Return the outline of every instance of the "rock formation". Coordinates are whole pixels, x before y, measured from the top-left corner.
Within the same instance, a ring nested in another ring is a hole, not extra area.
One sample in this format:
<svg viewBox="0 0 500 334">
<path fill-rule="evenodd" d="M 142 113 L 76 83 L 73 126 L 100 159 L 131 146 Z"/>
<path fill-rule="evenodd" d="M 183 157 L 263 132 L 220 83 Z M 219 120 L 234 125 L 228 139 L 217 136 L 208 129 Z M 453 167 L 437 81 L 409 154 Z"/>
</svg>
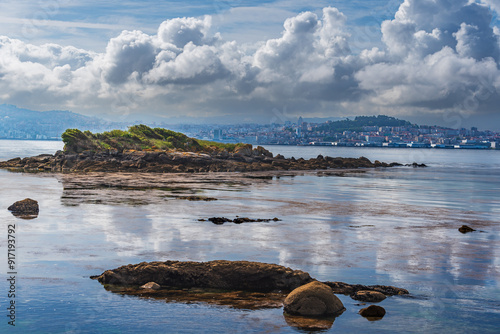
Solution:
<svg viewBox="0 0 500 334">
<path fill-rule="evenodd" d="M 391 286 L 377 285 L 373 285 L 369 286 L 358 284 L 350 284 L 342 282 L 334 282 L 326 281 L 325 284 L 331 287 L 333 291 L 337 294 L 352 295 L 359 291 L 376 291 L 381 293 L 387 296 L 400 295 L 404 295 L 409 294 L 408 290 Z"/>
<path fill-rule="evenodd" d="M 462 225 L 458 230 L 463 234 L 476 231 L 476 230 L 466 225 Z"/>
<path fill-rule="evenodd" d="M 352 298 L 356 300 L 367 302 L 379 302 L 385 299 L 386 297 L 383 293 L 376 291 L 365 290 L 361 290 L 352 294 L 351 297 Z"/>
<path fill-rule="evenodd" d="M 385 309 L 383 307 L 376 305 L 371 305 L 367 307 L 360 310 L 358 313 L 364 317 L 371 318 L 382 318 L 386 313 Z"/>
<path fill-rule="evenodd" d="M 113 270 L 106 271 L 96 278 L 100 283 L 127 286 L 140 286 L 149 282 L 155 282 L 163 287 L 190 288 L 194 287 L 267 292 L 279 290 L 290 291 L 313 280 L 308 273 L 273 264 L 243 261 L 226 261 L 220 260 L 207 262 L 186 262 L 174 261 L 142 263 L 134 265 L 130 264 Z"/>
<path fill-rule="evenodd" d="M 21 217 L 28 216 L 34 216 L 38 215 L 39 211 L 39 206 L 37 201 L 29 198 L 19 201 L 15 202 L 15 203 L 8 207 L 8 210 L 12 212 L 13 215 Z"/>
<path fill-rule="evenodd" d="M 343 312 L 345 308 L 340 300 L 333 292 L 330 287 L 317 281 L 313 281 L 294 290 L 287 296 L 284 302 L 284 312 L 291 315 L 310 316 L 316 317 L 338 315 Z"/>
</svg>

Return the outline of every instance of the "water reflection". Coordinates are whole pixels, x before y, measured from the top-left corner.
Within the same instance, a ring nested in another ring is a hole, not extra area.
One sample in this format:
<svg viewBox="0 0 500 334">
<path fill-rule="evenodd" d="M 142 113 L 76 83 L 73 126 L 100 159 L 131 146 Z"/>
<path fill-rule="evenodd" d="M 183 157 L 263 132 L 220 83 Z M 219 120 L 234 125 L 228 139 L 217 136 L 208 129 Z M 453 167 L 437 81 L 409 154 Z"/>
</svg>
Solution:
<svg viewBox="0 0 500 334">
<path fill-rule="evenodd" d="M 496 328 L 499 309 L 500 274 L 499 175 L 456 173 L 429 168 L 416 170 L 398 169 L 372 171 L 347 177 L 319 177 L 314 173 L 303 173 L 293 177 L 247 177 L 243 175 L 71 175 L 17 174 L 1 171 L 0 218 L 6 224 L 19 222 L 23 278 L 36 292 L 41 284 L 29 279 L 35 277 L 64 280 L 55 282 L 50 296 L 57 305 L 61 290 L 66 291 L 68 303 L 79 303 L 74 297 L 85 287 L 90 297 L 101 292 L 102 286 L 86 277 L 126 264 L 147 261 L 176 260 L 208 261 L 218 259 L 268 262 L 306 271 L 321 281 L 345 281 L 351 283 L 392 285 L 408 289 L 417 299 L 394 297 L 383 302 L 391 317 L 368 325 L 376 331 L 407 331 L 408 327 L 397 324 L 414 323 L 416 328 L 437 332 L 454 328 L 456 317 L 464 319 L 459 328 L 465 331 Z M 212 324 L 237 318 L 242 328 L 250 327 L 253 318 L 261 319 L 256 331 L 272 327 L 277 332 L 290 331 L 280 312 L 254 310 L 246 319 L 241 315 L 214 315 L 222 312 L 202 309 L 216 318 L 207 320 Z M 5 209 L 14 202 L 28 196 L 39 201 L 41 210 L 37 219 L 19 221 Z M 346 311 L 330 330 L 364 332 L 368 322 L 360 317 L 352 303 L 346 300 Z M 121 307 L 110 310 L 117 319 L 127 316 L 123 310 L 142 310 L 150 306 L 143 298 L 123 299 L 108 298 Z M 281 218 L 278 222 L 215 225 L 199 218 L 220 217 Z M 212 202 L 186 200 L 177 197 L 191 195 L 218 198 Z M 170 308 L 172 315 L 191 318 L 192 309 Z M 24 291 L 24 295 L 38 301 L 46 298 L 41 293 Z M 110 320 L 100 309 L 94 320 L 102 324 Z M 477 232 L 462 234 L 457 229 L 464 224 L 473 227 Z M 147 311 L 164 314 L 164 306 L 153 305 Z M 6 254 L 1 254 L 0 261 L 6 262 Z M 198 318 L 208 319 L 199 311 Z M 86 317 L 85 307 L 79 316 Z M 26 320 L 36 321 L 26 314 Z M 70 307 L 72 314 L 80 314 Z M 128 319 L 130 325 L 137 319 Z M 79 285 L 72 288 L 76 279 Z"/>
<path fill-rule="evenodd" d="M 319 333 L 326 332 L 332 327 L 336 317 L 324 318 L 309 318 L 300 316 L 296 316 L 284 315 L 285 320 L 287 324 L 291 327 L 295 329 L 300 333 L 307 333 L 314 332 Z"/>
</svg>

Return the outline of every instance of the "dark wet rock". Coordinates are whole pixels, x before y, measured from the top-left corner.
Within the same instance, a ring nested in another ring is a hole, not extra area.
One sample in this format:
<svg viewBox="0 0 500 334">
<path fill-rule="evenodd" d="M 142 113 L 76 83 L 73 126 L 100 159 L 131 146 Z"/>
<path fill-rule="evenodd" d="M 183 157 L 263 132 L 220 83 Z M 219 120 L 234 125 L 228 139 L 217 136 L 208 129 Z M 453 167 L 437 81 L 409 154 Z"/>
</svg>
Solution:
<svg viewBox="0 0 500 334">
<path fill-rule="evenodd" d="M 331 315 L 338 315 L 344 311 L 345 309 L 341 301 L 335 295 L 329 286 L 317 281 L 313 281 L 294 290 L 287 296 L 284 302 L 284 312 L 291 315 L 310 316 L 317 317 Z"/>
<path fill-rule="evenodd" d="M 423 163 L 419 164 L 415 162 L 411 164 L 406 164 L 405 166 L 417 168 L 423 168 L 428 166 Z"/>
<path fill-rule="evenodd" d="M 352 294 L 351 297 L 352 298 L 356 300 L 367 302 L 379 302 L 385 299 L 386 299 L 386 297 L 383 293 L 376 291 L 365 290 L 361 290 Z"/>
<path fill-rule="evenodd" d="M 463 233 L 463 234 L 476 231 L 476 230 L 466 225 L 462 225 L 458 230 L 459 230 L 459 232 Z"/>
<path fill-rule="evenodd" d="M 207 219 L 214 224 L 220 225 L 224 224 L 226 222 L 232 222 L 232 220 L 224 217 L 212 217 Z"/>
<path fill-rule="evenodd" d="M 96 279 L 103 284 L 109 284 L 125 286 L 139 286 L 151 282 L 155 282 L 163 287 L 191 288 L 195 287 L 204 288 L 211 288 L 231 290 L 242 290 L 258 292 L 269 292 L 279 290 L 290 291 L 313 280 L 308 273 L 273 264 L 243 261 L 227 261 L 220 260 L 207 262 L 188 262 L 172 261 L 143 263 L 123 266 L 112 270 L 107 270 Z"/>
<path fill-rule="evenodd" d="M 314 317 L 315 318 L 300 316 L 295 316 L 284 314 L 285 321 L 288 326 L 295 328 L 301 332 L 313 332 L 317 331 L 322 332 L 330 329 L 333 325 L 336 316 L 324 317 L 320 318 Z"/>
<path fill-rule="evenodd" d="M 22 217 L 25 216 L 34 216 L 38 215 L 39 211 L 39 206 L 37 201 L 29 198 L 19 201 L 15 202 L 15 203 L 8 207 L 8 210 L 12 212 L 13 215 Z"/>
<path fill-rule="evenodd" d="M 160 285 L 154 282 L 149 282 L 145 284 L 141 286 L 140 285 L 140 289 L 147 289 L 158 290 L 162 287 Z"/>
<path fill-rule="evenodd" d="M 408 290 L 391 286 L 377 285 L 373 285 L 369 286 L 358 284 L 350 284 L 342 282 L 332 282 L 328 281 L 323 283 L 331 287 L 334 293 L 338 294 L 351 295 L 359 291 L 365 290 L 366 291 L 375 291 L 380 292 L 386 296 L 401 295 L 405 295 L 409 294 Z"/>
<path fill-rule="evenodd" d="M 249 222 L 251 222 L 256 221 L 246 217 L 241 217 L 243 218 L 235 218 L 233 221 L 233 223 L 238 224 Z"/>
<path fill-rule="evenodd" d="M 217 225 L 221 225 L 227 222 L 231 222 L 237 224 L 247 223 L 252 222 L 261 222 L 280 221 L 280 219 L 279 218 L 265 219 L 260 218 L 258 219 L 253 219 L 246 217 L 238 217 L 234 219 L 233 220 L 225 217 L 212 217 L 207 220 Z M 205 221 L 204 219 L 200 219 L 197 221 Z"/>
<path fill-rule="evenodd" d="M 286 159 L 281 155 L 272 156 L 271 152 L 259 146 L 253 149 L 251 144 L 245 144 L 237 147 L 233 154 L 225 150 L 210 153 L 151 150 L 138 151 L 130 150 L 97 150 L 87 147 L 76 145 L 74 150 L 63 152 L 58 151 L 55 155 L 43 155 L 22 159 L 18 158 L 0 162 L 0 168 L 25 171 L 76 172 L 131 172 L 164 173 L 192 173 L 225 172 L 277 171 L 290 170 L 316 170 L 356 168 L 390 167 L 394 165 L 380 162 L 373 163 L 366 158 L 336 158 L 319 156 L 308 160 L 301 158 L 297 160 L 294 158 Z"/>
<path fill-rule="evenodd" d="M 216 198 L 200 196 L 177 196 L 176 198 L 178 199 L 192 201 L 215 201 L 218 199 Z"/>
<path fill-rule="evenodd" d="M 386 312 L 386 311 L 383 307 L 376 305 L 371 305 L 367 307 L 360 310 L 358 313 L 364 317 L 369 318 L 377 318 L 376 320 L 380 319 L 385 316 Z"/>
</svg>

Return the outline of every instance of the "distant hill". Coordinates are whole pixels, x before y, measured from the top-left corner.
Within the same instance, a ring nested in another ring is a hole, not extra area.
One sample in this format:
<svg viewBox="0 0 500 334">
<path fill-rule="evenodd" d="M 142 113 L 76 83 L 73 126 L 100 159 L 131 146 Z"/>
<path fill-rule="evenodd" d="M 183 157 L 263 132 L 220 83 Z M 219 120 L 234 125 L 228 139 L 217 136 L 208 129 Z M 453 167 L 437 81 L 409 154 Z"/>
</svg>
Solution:
<svg viewBox="0 0 500 334">
<path fill-rule="evenodd" d="M 368 126 L 383 127 L 399 127 L 412 126 L 413 124 L 407 121 L 398 119 L 393 117 L 382 115 L 376 116 L 358 116 L 353 119 L 355 120 L 346 119 L 322 124 L 315 129 L 321 131 L 339 132 L 348 131 L 363 131 L 363 128 Z"/>
<path fill-rule="evenodd" d="M 90 117 L 68 111 L 62 111 L 58 110 L 50 111 L 36 111 L 19 108 L 13 105 L 3 104 L 0 107 L 0 138 L 7 139 L 55 139 L 60 140 L 63 132 L 69 128 L 77 128 L 83 130 L 102 131 L 114 128 L 125 128 L 125 125 L 117 122 L 108 122 L 96 117 Z"/>
</svg>

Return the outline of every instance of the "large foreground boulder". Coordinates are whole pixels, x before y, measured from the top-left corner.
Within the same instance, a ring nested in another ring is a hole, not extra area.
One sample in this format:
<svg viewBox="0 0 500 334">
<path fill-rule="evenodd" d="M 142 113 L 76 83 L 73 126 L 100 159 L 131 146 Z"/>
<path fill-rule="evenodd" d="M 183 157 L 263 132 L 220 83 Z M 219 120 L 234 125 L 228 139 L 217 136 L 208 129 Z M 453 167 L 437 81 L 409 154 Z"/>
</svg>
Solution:
<svg viewBox="0 0 500 334">
<path fill-rule="evenodd" d="M 345 309 L 339 298 L 335 295 L 330 287 L 318 281 L 313 281 L 294 290 L 287 296 L 284 302 L 284 312 L 292 315 L 311 316 L 316 317 L 338 315 L 344 311 Z"/>
<path fill-rule="evenodd" d="M 13 215 L 18 216 L 23 216 L 38 215 L 39 211 L 39 206 L 37 201 L 29 198 L 19 201 L 15 202 L 15 203 L 8 207 L 8 210 L 12 212 Z"/>
<path fill-rule="evenodd" d="M 245 261 L 229 261 L 219 260 L 207 262 L 189 262 L 173 261 L 132 264 L 106 271 L 99 276 L 95 277 L 100 283 L 127 286 L 139 286 L 151 282 L 155 282 L 163 287 L 194 288 L 192 287 L 267 292 L 278 290 L 290 291 L 313 280 L 308 273 L 299 270 L 295 270 L 279 265 Z"/>
</svg>

